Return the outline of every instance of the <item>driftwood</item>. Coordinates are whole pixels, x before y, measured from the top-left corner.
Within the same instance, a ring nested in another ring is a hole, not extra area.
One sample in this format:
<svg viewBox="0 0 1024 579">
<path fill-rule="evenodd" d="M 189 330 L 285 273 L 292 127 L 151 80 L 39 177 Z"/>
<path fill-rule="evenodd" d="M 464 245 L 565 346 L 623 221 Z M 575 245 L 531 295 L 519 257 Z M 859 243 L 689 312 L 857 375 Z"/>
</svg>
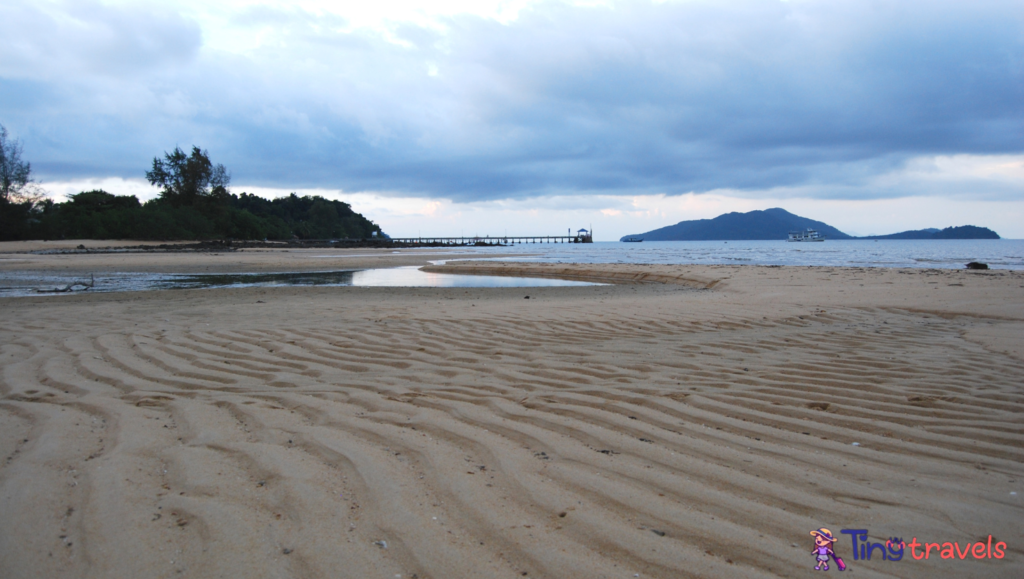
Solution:
<svg viewBox="0 0 1024 579">
<path fill-rule="evenodd" d="M 37 293 L 64 293 L 73 291 L 77 287 L 81 286 L 85 291 L 95 286 L 94 275 L 90 275 L 90 282 L 80 281 L 73 282 L 65 286 L 52 289 L 37 289 Z"/>
</svg>

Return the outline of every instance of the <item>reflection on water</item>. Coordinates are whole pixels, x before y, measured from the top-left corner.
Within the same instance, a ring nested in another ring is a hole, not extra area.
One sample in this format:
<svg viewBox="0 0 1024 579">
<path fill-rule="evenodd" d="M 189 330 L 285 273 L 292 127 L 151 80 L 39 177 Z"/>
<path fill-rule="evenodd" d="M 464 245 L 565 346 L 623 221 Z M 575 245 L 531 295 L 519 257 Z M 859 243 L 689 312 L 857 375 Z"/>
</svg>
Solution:
<svg viewBox="0 0 1024 579">
<path fill-rule="evenodd" d="M 335 271 L 331 272 L 303 272 L 224 274 L 196 274 L 178 275 L 170 274 L 162 276 L 156 287 L 144 289 L 194 289 L 228 287 L 242 287 L 263 286 L 267 287 L 286 286 L 349 286 L 353 285 L 353 271 Z"/>
<path fill-rule="evenodd" d="M 607 285 L 588 282 L 541 278 L 444 274 L 423 272 L 416 266 L 387 269 L 376 269 L 355 271 L 351 285 L 373 287 L 553 287 Z"/>
<path fill-rule="evenodd" d="M 541 278 L 461 275 L 422 272 L 415 266 L 384 269 L 313 272 L 218 274 L 181 274 L 113 273 L 96 275 L 92 292 L 112 292 L 239 287 L 325 286 L 388 287 L 535 287 L 603 285 L 586 282 Z M 38 272 L 7 272 L 0 275 L 0 296 L 7 297 L 33 295 L 68 295 L 39 292 L 65 286 L 78 280 L 74 277 L 42 274 Z"/>
</svg>

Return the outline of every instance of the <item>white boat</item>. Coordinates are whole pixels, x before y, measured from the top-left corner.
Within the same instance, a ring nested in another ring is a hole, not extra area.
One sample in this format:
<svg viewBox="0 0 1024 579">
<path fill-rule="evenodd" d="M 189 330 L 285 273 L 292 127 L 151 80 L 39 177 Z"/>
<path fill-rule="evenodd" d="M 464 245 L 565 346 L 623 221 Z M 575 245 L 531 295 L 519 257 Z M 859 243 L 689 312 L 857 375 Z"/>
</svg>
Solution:
<svg viewBox="0 0 1024 579">
<path fill-rule="evenodd" d="M 822 242 L 826 239 L 815 230 L 809 228 L 805 231 L 789 232 L 788 242 Z"/>
</svg>

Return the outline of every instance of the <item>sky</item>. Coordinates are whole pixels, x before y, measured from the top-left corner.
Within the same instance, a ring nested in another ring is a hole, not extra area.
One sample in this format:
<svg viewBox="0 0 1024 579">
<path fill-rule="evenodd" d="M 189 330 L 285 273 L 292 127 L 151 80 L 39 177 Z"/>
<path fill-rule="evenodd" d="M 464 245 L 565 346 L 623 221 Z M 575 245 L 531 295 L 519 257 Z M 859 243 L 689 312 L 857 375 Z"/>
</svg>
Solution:
<svg viewBox="0 0 1024 579">
<path fill-rule="evenodd" d="M 294 191 L 345 200 L 392 235 L 547 235 L 592 226 L 599 241 L 722 213 L 779 207 L 859 235 L 969 224 L 991 227 L 1005 237 L 1024 238 L 1024 4 L 1018 0 L 739 0 L 627 1 L 439 0 L 317 1 L 182 0 L 178 2 L 6 0 L 0 4 L 0 121 L 20 142 L 38 183 L 56 198 L 94 188 L 151 199 L 158 191 L 143 179 L 154 158 L 176 147 L 200 146 L 232 173 L 232 191 L 275 197 Z"/>
</svg>

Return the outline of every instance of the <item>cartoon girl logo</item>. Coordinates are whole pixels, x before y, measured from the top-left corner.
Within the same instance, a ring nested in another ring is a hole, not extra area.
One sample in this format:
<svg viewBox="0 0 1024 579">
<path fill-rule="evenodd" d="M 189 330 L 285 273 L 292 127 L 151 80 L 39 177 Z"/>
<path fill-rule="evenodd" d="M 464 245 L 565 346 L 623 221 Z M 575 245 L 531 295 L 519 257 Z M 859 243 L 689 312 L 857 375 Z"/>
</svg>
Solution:
<svg viewBox="0 0 1024 579">
<path fill-rule="evenodd" d="M 809 533 L 814 537 L 815 548 L 810 552 L 816 556 L 816 563 L 815 570 L 828 571 L 829 567 L 828 562 L 831 555 L 840 571 L 844 571 L 846 567 L 841 558 L 837 556 L 832 548 L 837 539 L 833 537 L 831 531 L 825 528 L 820 528 Z"/>
</svg>

